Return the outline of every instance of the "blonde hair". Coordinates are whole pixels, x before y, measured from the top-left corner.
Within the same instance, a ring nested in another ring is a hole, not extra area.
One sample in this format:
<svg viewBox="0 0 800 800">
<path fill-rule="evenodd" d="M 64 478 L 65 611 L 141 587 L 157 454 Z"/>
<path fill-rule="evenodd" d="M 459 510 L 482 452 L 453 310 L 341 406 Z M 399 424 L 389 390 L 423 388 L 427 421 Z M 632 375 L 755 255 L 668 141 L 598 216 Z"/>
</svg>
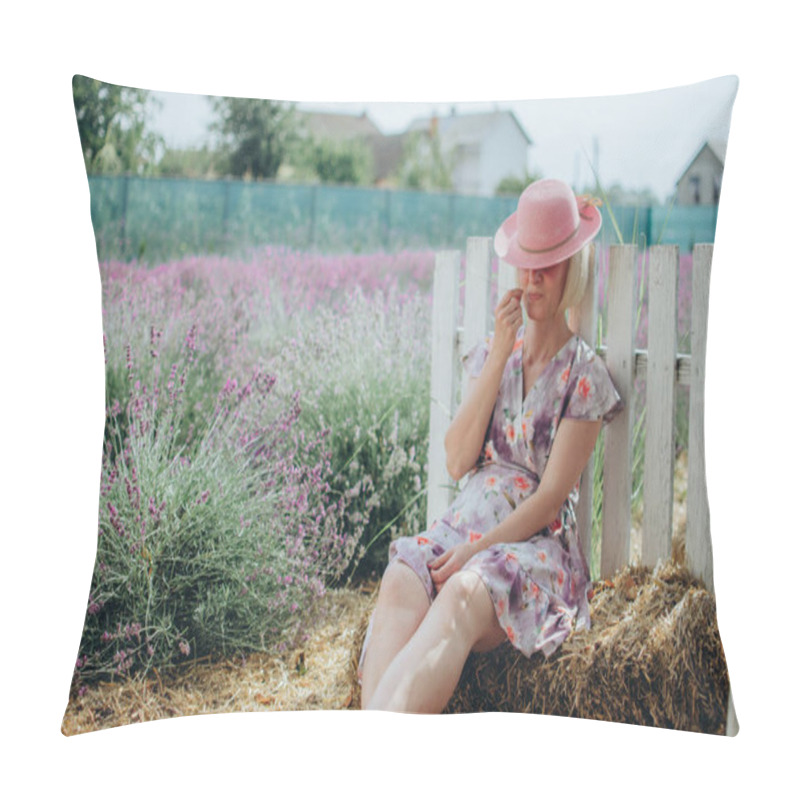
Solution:
<svg viewBox="0 0 800 800">
<path fill-rule="evenodd" d="M 567 273 L 564 289 L 558 311 L 564 314 L 569 308 L 579 306 L 582 300 L 589 281 L 589 275 L 594 259 L 594 243 L 589 243 L 569 258 Z"/>
</svg>

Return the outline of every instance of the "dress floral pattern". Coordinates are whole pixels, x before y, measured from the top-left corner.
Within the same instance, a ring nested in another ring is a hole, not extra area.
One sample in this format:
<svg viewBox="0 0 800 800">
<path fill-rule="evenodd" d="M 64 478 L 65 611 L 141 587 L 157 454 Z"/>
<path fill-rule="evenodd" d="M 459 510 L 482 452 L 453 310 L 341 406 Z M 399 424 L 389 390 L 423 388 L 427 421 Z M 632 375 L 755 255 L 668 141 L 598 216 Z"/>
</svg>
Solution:
<svg viewBox="0 0 800 800">
<path fill-rule="evenodd" d="M 466 541 L 475 541 L 493 529 L 539 486 L 561 418 L 610 421 L 623 406 L 602 359 L 578 336 L 572 336 L 551 360 L 523 398 L 522 346 L 525 326 L 521 326 L 503 374 L 494 411 L 485 438 L 483 452 L 461 492 L 443 516 L 419 536 L 399 538 L 390 545 L 389 562 L 399 558 L 416 572 L 432 600 L 434 589 L 427 564 L 452 547 Z M 576 519 L 578 492 L 577 484 L 564 502 L 555 521 L 523 542 L 493 545 L 472 557 L 461 569 L 474 571 L 482 578 L 490 594 L 500 624 L 512 645 L 529 657 L 539 649 L 549 656 L 573 630 L 590 627 L 588 592 L 591 587 L 587 563 L 578 541 Z M 463 359 L 468 375 L 478 377 L 489 354 L 490 337 L 476 345 Z M 368 629 L 361 662 L 369 639 Z"/>
</svg>

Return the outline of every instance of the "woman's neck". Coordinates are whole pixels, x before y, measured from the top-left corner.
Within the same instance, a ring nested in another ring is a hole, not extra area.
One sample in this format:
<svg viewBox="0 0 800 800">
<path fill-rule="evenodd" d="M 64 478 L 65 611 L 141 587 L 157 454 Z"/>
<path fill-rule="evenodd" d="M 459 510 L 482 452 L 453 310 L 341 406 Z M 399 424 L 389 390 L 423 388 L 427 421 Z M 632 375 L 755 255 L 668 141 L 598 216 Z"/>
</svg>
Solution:
<svg viewBox="0 0 800 800">
<path fill-rule="evenodd" d="M 546 322 L 528 320 L 524 333 L 523 352 L 524 362 L 529 365 L 534 365 L 549 362 L 556 353 L 560 350 L 573 334 L 562 315 L 558 315 L 553 319 Z"/>
</svg>

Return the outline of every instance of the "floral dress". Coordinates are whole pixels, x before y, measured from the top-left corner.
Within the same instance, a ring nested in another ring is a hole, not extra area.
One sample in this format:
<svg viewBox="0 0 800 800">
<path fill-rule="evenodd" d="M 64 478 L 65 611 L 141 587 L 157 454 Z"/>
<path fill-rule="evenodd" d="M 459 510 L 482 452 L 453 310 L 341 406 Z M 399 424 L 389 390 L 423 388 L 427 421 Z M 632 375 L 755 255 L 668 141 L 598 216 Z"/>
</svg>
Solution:
<svg viewBox="0 0 800 800">
<path fill-rule="evenodd" d="M 442 517 L 421 535 L 397 539 L 390 544 L 389 563 L 398 558 L 415 570 L 432 601 L 435 592 L 427 564 L 457 544 L 478 539 L 493 529 L 539 486 L 561 418 L 609 421 L 623 406 L 603 361 L 579 336 L 574 336 L 558 351 L 523 398 L 522 352 L 524 325 L 517 332 L 514 348 L 504 369 L 494 411 L 486 434 L 483 452 L 461 492 Z M 549 656 L 565 639 L 574 625 L 578 629 L 590 627 L 588 592 L 591 587 L 587 563 L 578 539 L 576 519 L 578 484 L 564 502 L 555 521 L 523 542 L 496 544 L 473 556 L 462 568 L 479 574 L 487 588 L 500 624 L 512 645 L 529 657 L 539 649 Z M 475 346 L 462 360 L 469 376 L 478 377 L 489 354 L 490 337 Z M 359 665 L 359 676 L 371 630 L 371 620 Z"/>
</svg>

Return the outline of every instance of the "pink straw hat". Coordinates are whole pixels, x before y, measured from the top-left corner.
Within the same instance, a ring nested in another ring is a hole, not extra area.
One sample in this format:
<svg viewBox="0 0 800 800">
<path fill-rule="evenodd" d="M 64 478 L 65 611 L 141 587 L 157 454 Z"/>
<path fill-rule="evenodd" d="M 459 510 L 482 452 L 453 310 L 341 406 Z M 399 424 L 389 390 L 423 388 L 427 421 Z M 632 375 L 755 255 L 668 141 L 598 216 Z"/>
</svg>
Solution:
<svg viewBox="0 0 800 800">
<path fill-rule="evenodd" d="M 555 179 L 543 179 L 530 184 L 522 193 L 519 199 L 517 210 L 502 223 L 494 238 L 494 247 L 497 255 L 507 263 L 523 269 L 540 269 L 557 264 L 575 254 L 597 235 L 602 223 L 602 218 L 597 206 L 602 205 L 598 199 L 585 195 L 577 197 L 565 182 Z"/>
</svg>

